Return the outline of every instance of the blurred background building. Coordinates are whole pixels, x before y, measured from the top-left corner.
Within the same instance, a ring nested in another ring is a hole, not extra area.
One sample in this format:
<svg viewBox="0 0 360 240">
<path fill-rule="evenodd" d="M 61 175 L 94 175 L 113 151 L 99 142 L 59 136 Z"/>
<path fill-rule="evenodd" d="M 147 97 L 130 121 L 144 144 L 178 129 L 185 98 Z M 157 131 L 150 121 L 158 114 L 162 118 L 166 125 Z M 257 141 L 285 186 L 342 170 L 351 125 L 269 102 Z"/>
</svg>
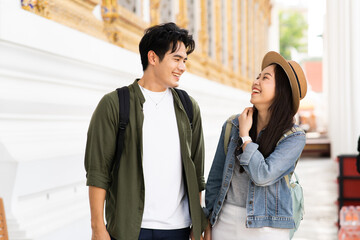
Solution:
<svg viewBox="0 0 360 240">
<path fill-rule="evenodd" d="M 357 139 L 360 134 L 360 96 L 356 92 L 360 87 L 355 68 L 360 63 L 359 34 L 359 2 L 355 0 L 338 1 L 334 0 L 325 1 L 235 0 L 0 0 L 0 196 L 4 201 L 10 239 L 23 240 L 91 239 L 89 208 L 83 163 L 87 129 L 93 111 L 102 96 L 118 87 L 129 84 L 143 74 L 138 49 L 138 44 L 146 28 L 155 24 L 172 21 L 190 30 L 196 41 L 196 49 L 187 62 L 187 71 L 181 78 L 180 87 L 188 91 L 199 103 L 202 113 L 206 150 L 206 177 L 210 168 L 223 122 L 231 115 L 250 105 L 250 89 L 252 81 L 259 72 L 262 58 L 267 51 L 274 50 L 301 63 L 305 71 L 310 87 L 307 97 L 302 101 L 297 120 L 308 132 L 308 153 L 323 151 L 335 158 L 338 154 L 355 152 Z M 287 23 L 293 24 L 292 28 L 284 29 Z"/>
</svg>

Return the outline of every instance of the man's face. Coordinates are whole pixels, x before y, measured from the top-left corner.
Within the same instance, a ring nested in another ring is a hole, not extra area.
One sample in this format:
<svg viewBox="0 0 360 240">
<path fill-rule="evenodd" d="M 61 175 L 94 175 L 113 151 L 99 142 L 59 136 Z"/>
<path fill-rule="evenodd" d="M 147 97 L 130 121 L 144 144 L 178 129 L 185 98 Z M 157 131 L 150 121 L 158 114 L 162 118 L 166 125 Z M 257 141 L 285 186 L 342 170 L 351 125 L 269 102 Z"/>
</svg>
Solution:
<svg viewBox="0 0 360 240">
<path fill-rule="evenodd" d="M 165 90 L 167 88 L 171 88 L 178 87 L 178 82 L 181 75 L 185 72 L 186 68 L 187 55 L 185 46 L 183 42 L 178 42 L 177 48 L 175 52 L 171 53 L 171 46 L 169 51 L 165 54 L 162 60 L 157 62 L 154 67 L 154 71 L 156 79 L 155 80 L 158 84 L 160 86 Z"/>
</svg>

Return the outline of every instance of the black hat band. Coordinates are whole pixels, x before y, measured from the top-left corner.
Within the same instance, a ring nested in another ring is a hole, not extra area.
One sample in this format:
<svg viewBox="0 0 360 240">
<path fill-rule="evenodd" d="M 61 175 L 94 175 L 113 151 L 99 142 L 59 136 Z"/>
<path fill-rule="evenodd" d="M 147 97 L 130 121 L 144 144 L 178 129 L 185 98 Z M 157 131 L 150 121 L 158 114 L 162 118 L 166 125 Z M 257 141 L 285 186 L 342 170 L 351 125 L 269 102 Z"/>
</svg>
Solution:
<svg viewBox="0 0 360 240">
<path fill-rule="evenodd" d="M 300 100 L 302 97 L 301 90 L 299 80 L 295 70 L 294 69 L 290 63 L 289 61 L 288 63 L 292 69 L 295 75 L 299 90 L 300 96 Z"/>
</svg>

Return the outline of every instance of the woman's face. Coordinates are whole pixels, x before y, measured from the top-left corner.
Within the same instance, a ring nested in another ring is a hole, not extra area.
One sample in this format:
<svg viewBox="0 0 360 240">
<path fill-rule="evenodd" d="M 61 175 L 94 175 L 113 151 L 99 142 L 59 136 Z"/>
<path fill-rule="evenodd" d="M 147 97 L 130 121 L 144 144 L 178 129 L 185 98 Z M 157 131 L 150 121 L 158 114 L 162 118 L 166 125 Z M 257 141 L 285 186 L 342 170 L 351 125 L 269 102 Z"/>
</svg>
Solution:
<svg viewBox="0 0 360 240">
<path fill-rule="evenodd" d="M 251 98 L 250 102 L 255 105 L 255 107 L 259 110 L 266 110 L 270 107 L 274 100 L 275 96 L 275 88 L 276 84 L 275 79 L 275 65 L 271 65 L 267 67 L 263 69 L 263 70 L 252 84 L 252 91 Z"/>
</svg>

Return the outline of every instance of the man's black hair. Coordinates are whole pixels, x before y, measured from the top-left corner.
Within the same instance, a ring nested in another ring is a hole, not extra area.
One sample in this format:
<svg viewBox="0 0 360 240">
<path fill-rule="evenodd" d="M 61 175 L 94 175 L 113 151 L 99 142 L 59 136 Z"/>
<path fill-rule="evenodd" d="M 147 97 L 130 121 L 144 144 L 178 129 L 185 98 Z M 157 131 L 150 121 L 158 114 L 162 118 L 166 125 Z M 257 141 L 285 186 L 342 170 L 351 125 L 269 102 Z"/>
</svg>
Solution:
<svg viewBox="0 0 360 240">
<path fill-rule="evenodd" d="M 175 52 L 179 47 L 178 43 L 179 41 L 184 43 L 186 50 L 188 55 L 194 51 L 195 45 L 192 35 L 190 35 L 186 29 L 182 29 L 178 27 L 175 23 L 170 22 L 154 26 L 149 28 L 145 30 L 145 33 L 139 44 L 139 52 L 140 52 L 143 69 L 145 71 L 148 65 L 148 55 L 147 57 L 149 51 L 154 51 L 161 61 L 164 57 L 166 53 L 171 49 L 171 53 Z"/>
</svg>

